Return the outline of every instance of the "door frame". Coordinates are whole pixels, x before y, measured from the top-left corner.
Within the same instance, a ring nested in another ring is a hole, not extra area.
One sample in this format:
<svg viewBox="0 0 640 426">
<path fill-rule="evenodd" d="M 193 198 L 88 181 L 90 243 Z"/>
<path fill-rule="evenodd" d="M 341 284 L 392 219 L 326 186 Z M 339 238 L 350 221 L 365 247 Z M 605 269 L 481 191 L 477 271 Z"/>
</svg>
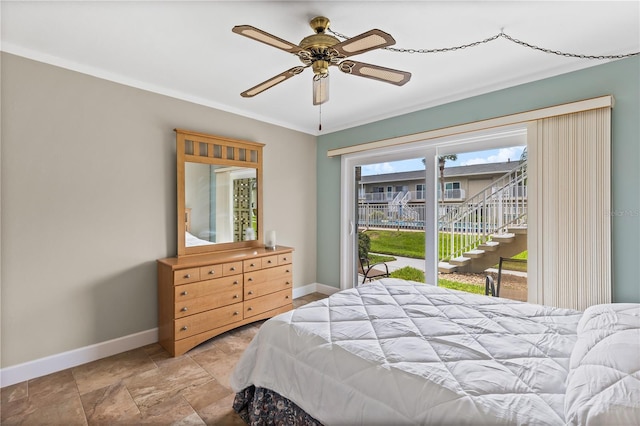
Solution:
<svg viewBox="0 0 640 426">
<path fill-rule="evenodd" d="M 341 155 L 341 196 L 340 233 L 340 290 L 352 288 L 357 281 L 357 248 L 355 222 L 356 193 L 355 188 L 355 167 L 385 162 L 390 162 L 415 158 L 425 158 L 426 169 L 425 174 L 425 282 L 437 285 L 437 248 L 437 187 L 439 176 L 437 161 L 439 156 L 492 149 L 517 145 L 516 140 L 526 143 L 527 123 L 518 123 L 505 126 L 473 131 L 409 143 L 359 151 Z"/>
</svg>

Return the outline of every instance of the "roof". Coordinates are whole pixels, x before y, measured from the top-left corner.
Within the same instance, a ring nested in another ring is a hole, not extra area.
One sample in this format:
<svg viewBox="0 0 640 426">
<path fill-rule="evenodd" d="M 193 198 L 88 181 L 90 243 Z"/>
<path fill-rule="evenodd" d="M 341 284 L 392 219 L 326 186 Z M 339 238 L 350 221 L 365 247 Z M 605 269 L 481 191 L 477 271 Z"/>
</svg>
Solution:
<svg viewBox="0 0 640 426">
<path fill-rule="evenodd" d="M 504 174 L 519 166 L 519 161 L 507 161 L 509 162 L 492 163 L 468 165 L 464 166 L 445 167 L 444 173 L 445 177 Z M 395 182 L 413 180 L 423 180 L 426 174 L 424 170 L 419 170 L 415 171 L 410 171 L 364 176 L 361 179 L 361 183 L 365 184 L 372 183 Z"/>
</svg>

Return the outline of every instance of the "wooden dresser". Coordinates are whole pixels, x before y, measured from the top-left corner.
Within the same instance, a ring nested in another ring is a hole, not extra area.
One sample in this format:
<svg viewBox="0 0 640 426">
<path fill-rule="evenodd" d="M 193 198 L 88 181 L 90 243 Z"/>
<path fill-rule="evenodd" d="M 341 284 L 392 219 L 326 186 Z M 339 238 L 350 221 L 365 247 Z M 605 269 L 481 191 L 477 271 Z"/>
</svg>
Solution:
<svg viewBox="0 0 640 426">
<path fill-rule="evenodd" d="M 274 249 L 267 249 L 263 247 L 247 248 L 158 260 L 158 293 L 159 343 L 173 356 L 179 356 L 201 343 L 224 332 L 255 321 L 268 318 L 292 309 L 292 260 L 293 248 L 278 246 Z"/>
</svg>

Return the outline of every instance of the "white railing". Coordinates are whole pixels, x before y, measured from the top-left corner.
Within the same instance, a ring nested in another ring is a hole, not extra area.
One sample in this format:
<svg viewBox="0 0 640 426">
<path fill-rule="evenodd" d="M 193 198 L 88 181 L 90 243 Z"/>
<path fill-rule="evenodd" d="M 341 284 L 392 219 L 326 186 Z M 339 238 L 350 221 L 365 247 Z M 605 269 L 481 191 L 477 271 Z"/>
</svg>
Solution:
<svg viewBox="0 0 640 426">
<path fill-rule="evenodd" d="M 376 193 L 365 193 L 364 197 L 361 197 L 361 201 L 371 202 L 378 203 L 388 202 L 394 200 L 397 195 L 403 192 L 378 192 Z"/>
<path fill-rule="evenodd" d="M 527 215 L 527 194 L 526 190 L 527 172 L 527 165 L 525 161 L 485 188 L 462 204 L 454 205 L 440 205 L 439 210 L 442 214 L 438 219 L 439 231 L 449 233 L 448 246 L 443 252 L 448 254 L 439 260 L 442 261 L 462 255 L 466 251 L 471 250 L 488 240 L 491 234 L 504 232 L 508 226 L 526 225 Z"/>
<path fill-rule="evenodd" d="M 360 201 L 379 203 L 392 201 L 400 194 L 404 194 L 404 192 L 383 192 L 381 193 L 365 193 L 360 195 Z M 464 200 L 466 196 L 466 191 L 463 189 L 449 189 L 445 191 L 445 200 Z M 419 190 L 417 191 L 411 192 L 411 201 L 425 201 L 425 190 Z M 440 192 L 438 189 L 438 199 L 440 199 Z"/>
<path fill-rule="evenodd" d="M 444 199 L 447 200 L 464 200 L 466 195 L 466 191 L 463 189 L 445 189 L 444 196 L 445 194 Z M 440 200 L 441 196 L 441 192 L 442 191 L 438 190 L 438 200 Z"/>
<path fill-rule="evenodd" d="M 394 206 L 389 203 L 360 203 L 358 207 L 358 226 L 364 228 L 380 228 L 403 229 L 424 229 L 425 206 L 424 203 L 407 203 L 405 204 L 400 203 Z"/>
</svg>

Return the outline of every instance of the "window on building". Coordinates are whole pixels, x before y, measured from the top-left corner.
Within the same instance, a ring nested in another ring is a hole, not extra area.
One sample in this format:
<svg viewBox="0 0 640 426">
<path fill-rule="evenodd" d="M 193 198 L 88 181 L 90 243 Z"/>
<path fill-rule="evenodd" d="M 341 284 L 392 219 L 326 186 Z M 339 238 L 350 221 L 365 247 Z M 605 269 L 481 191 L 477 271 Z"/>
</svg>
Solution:
<svg viewBox="0 0 640 426">
<path fill-rule="evenodd" d="M 461 189 L 460 188 L 460 182 L 446 182 L 445 185 L 445 190 Z"/>
</svg>

